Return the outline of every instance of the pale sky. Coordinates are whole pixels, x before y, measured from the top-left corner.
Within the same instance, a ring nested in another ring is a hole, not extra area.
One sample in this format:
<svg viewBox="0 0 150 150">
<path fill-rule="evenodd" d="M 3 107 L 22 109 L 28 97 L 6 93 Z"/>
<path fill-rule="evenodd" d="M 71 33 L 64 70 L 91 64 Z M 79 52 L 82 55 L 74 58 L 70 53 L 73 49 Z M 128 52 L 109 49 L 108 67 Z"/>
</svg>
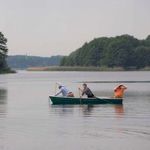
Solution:
<svg viewBox="0 0 150 150">
<path fill-rule="evenodd" d="M 42 56 L 61 55 L 66 55 L 80 47 L 86 42 L 98 37 L 107 36 L 109 37 L 124 34 L 129 34 L 134 36 L 140 39 L 146 38 L 150 33 L 150 0 L 0 0 L 0 31 L 3 32 L 8 41 L 9 55 L 23 54 L 32 55 Z"/>
</svg>

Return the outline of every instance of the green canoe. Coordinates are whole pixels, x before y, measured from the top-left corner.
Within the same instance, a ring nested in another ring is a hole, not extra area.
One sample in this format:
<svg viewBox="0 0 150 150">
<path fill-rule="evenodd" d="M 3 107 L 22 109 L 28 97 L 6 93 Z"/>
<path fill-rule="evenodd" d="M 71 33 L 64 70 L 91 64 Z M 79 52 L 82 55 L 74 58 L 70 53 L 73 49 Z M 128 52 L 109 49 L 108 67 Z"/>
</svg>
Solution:
<svg viewBox="0 0 150 150">
<path fill-rule="evenodd" d="M 105 98 L 101 97 L 91 98 L 83 98 L 67 97 L 63 97 L 49 96 L 49 97 L 51 100 L 53 105 L 59 105 L 74 104 L 122 104 L 123 99 L 119 98 Z"/>
</svg>

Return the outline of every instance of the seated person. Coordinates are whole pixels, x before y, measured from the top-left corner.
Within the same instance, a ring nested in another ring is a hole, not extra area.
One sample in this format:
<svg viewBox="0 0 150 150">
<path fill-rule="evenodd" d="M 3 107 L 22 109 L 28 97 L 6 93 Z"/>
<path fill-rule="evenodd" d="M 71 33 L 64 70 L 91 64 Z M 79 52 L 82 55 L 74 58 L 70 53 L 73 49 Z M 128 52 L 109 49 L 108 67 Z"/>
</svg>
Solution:
<svg viewBox="0 0 150 150">
<path fill-rule="evenodd" d="M 95 97 L 91 90 L 88 88 L 86 83 L 84 83 L 83 86 L 83 90 L 79 88 L 79 89 L 82 93 L 82 97 L 84 94 L 87 95 L 88 98 L 94 98 Z"/>
<path fill-rule="evenodd" d="M 59 85 L 58 89 L 59 87 L 59 92 L 56 94 L 54 95 L 57 96 L 60 94 L 62 94 L 62 96 L 67 97 L 74 97 L 74 94 L 68 90 L 65 86 L 61 85 Z"/>
<path fill-rule="evenodd" d="M 124 91 L 128 88 L 123 85 L 120 85 L 114 89 L 114 97 L 117 98 L 123 98 L 124 92 Z"/>
</svg>

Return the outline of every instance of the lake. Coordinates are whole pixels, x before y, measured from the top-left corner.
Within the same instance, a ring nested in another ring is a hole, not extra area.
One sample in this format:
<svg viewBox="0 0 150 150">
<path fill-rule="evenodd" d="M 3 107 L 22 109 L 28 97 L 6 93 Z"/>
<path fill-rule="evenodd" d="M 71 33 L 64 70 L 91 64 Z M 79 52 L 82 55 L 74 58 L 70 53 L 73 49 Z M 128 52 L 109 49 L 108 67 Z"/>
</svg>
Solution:
<svg viewBox="0 0 150 150">
<path fill-rule="evenodd" d="M 70 72 L 32 72 L 20 71 L 16 74 L 0 75 L 0 150 L 60 150 L 128 150 L 150 150 L 150 72 Z M 53 95 L 56 91 L 56 82 L 59 82 L 65 85 L 74 92 L 76 96 L 79 96 L 78 88 L 82 82 L 87 82 L 89 87 L 90 87 L 96 96 L 113 96 L 113 90 L 118 84 L 122 83 L 128 87 L 124 97 L 123 105 L 93 105 L 89 106 L 85 105 L 74 105 L 62 106 L 64 105 L 57 106 L 51 105 L 50 101 L 48 98 L 49 95 Z"/>
</svg>

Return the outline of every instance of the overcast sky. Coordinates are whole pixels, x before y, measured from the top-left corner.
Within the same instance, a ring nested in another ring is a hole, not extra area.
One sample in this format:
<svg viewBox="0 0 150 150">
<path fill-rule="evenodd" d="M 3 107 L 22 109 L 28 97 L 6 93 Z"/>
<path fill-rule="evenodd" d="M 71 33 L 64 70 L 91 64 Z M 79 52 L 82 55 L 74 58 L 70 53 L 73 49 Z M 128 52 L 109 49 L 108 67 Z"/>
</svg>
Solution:
<svg viewBox="0 0 150 150">
<path fill-rule="evenodd" d="M 22 54 L 44 56 L 48 56 L 60 54 L 62 55 L 66 55 L 75 50 L 81 46 L 85 43 L 97 37 L 108 36 L 114 36 L 124 34 L 129 34 L 134 36 L 140 39 L 146 38 L 149 33 L 150 35 L 150 0 L 0 0 L 0 31 L 4 34 L 8 41 L 9 54 L 13 55 L 18 54 Z"/>
</svg>

